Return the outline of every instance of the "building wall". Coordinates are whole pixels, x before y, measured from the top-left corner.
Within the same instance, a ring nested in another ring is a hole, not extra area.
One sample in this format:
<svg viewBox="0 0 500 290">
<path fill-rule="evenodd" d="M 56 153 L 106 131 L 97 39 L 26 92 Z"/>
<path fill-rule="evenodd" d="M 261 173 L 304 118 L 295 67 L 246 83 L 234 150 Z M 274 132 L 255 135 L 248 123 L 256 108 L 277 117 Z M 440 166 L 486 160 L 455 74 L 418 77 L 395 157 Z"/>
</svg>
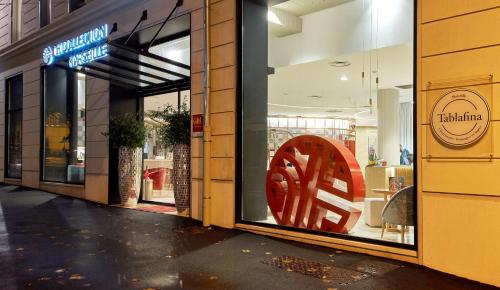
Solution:
<svg viewBox="0 0 500 290">
<path fill-rule="evenodd" d="M 500 25 L 500 6 L 497 0 L 474 1 L 466 0 L 418 0 L 417 5 L 417 95 L 418 153 L 419 249 L 418 254 L 420 263 L 431 268 L 490 284 L 500 286 L 500 242 L 500 183 L 498 179 L 500 172 L 500 146 L 493 147 L 493 160 L 464 162 L 458 159 L 445 162 L 427 161 L 427 149 L 438 145 L 429 133 L 427 91 L 427 82 L 493 74 L 492 97 L 490 104 L 493 114 L 490 131 L 495 145 L 500 138 L 500 47 L 500 35 L 496 31 Z M 233 85 L 236 46 L 231 38 L 237 28 L 233 13 L 236 0 L 212 1 L 211 71 L 212 77 L 211 88 L 212 128 L 213 134 L 221 136 L 212 140 L 212 193 L 212 223 L 229 226 L 234 222 L 234 212 L 228 211 L 234 203 L 235 129 L 234 101 L 236 97 Z M 224 81 L 225 86 L 219 87 L 218 81 Z M 447 152 L 452 156 L 457 153 Z"/>
<path fill-rule="evenodd" d="M 500 170 L 500 147 L 495 146 L 492 161 L 463 161 L 437 162 L 424 159 L 430 146 L 436 146 L 433 137 L 428 133 L 427 82 L 453 78 L 493 74 L 492 99 L 490 105 L 494 113 L 490 131 L 495 141 L 500 137 L 500 82 L 500 35 L 495 31 L 500 23 L 500 9 L 498 0 L 471 1 L 467 0 L 419 0 L 417 23 L 417 99 L 418 148 L 419 250 L 419 262 L 426 266 L 449 273 L 500 286 L 498 271 L 500 265 L 500 184 L 498 177 Z M 237 46 L 236 0 L 210 0 L 210 88 L 211 164 L 211 224 L 229 228 L 234 227 L 235 217 L 236 112 Z M 39 171 L 40 123 L 40 62 L 38 53 L 36 58 L 27 59 L 23 65 L 3 70 L 0 75 L 0 153 L 4 152 L 5 130 L 5 79 L 22 71 L 24 75 L 23 136 L 23 185 L 35 188 L 41 188 L 107 204 L 108 142 L 100 133 L 107 130 L 109 110 L 109 86 L 105 81 L 88 78 L 87 89 L 87 172 L 85 187 L 39 184 Z M 203 0 L 186 1 L 177 14 L 191 13 L 192 114 L 203 114 L 204 73 L 203 12 Z M 137 2 L 127 0 L 130 5 L 125 12 L 114 12 L 106 17 L 108 24 L 120 19 L 120 34 L 131 29 L 143 8 L 149 10 L 148 24 L 159 21 L 169 9 L 164 2 L 154 0 Z M 202 220 L 203 168 L 203 138 L 193 134 L 192 143 L 192 195 L 191 216 L 196 219 Z M 3 18 L 10 17 L 10 10 L 0 7 L 0 50 L 10 44 L 10 23 Z M 67 13 L 67 6 L 53 7 L 51 18 L 63 22 Z M 4 180 L 4 157 L 0 156 L 0 181 Z M 74 35 L 74 29 L 63 33 Z M 79 28 L 85 29 L 96 21 Z M 57 40 L 67 37 L 58 35 Z M 169 0 L 169 6 L 176 1 Z"/>
<path fill-rule="evenodd" d="M 23 0 L 21 8 L 22 21 L 21 32 L 22 37 L 25 37 L 29 35 L 39 29 L 40 25 L 39 24 L 39 8 L 38 1 Z"/>
<path fill-rule="evenodd" d="M 211 215 L 212 224 L 225 227 L 233 227 L 235 220 L 235 170 L 236 110 L 236 51 L 237 47 L 236 40 L 236 0 L 223 0 L 221 1 L 211 1 L 210 14 L 210 45 L 211 49 L 210 64 L 210 103 L 212 138 L 211 167 L 211 202 L 212 206 Z"/>
<path fill-rule="evenodd" d="M 41 115 L 40 70 L 39 61 L 34 61 L 24 66 L 23 71 L 23 122 L 22 143 L 23 147 L 22 160 L 22 184 L 25 186 L 35 188 L 39 186 L 40 166 L 40 135 L 41 129 L 40 125 L 41 119 Z"/>
<path fill-rule="evenodd" d="M 192 9 L 191 20 L 191 109 L 191 114 L 203 114 L 203 93 L 204 89 L 203 85 L 204 69 L 204 46 L 203 39 L 204 35 L 203 13 L 204 15 L 203 5 L 203 1 L 193 1 L 195 5 Z M 202 220 L 203 174 L 203 136 L 200 134 L 192 134 L 191 145 L 191 216 L 195 219 Z"/>
<path fill-rule="evenodd" d="M 236 0 L 211 0 L 210 5 L 210 81 L 208 85 L 210 90 L 211 159 L 210 163 L 211 193 L 211 224 L 228 228 L 234 227 L 235 215 L 235 153 L 236 107 Z M 202 1 L 198 1 L 201 8 L 192 11 L 192 56 L 191 60 L 192 82 L 191 95 L 192 101 L 191 114 L 203 114 L 203 80 L 204 76 L 203 67 L 203 18 Z M 202 220 L 203 173 L 203 138 L 200 134 L 192 138 L 192 204 L 191 209 L 193 218 Z"/>
<path fill-rule="evenodd" d="M 11 44 L 11 6 L 9 5 L 0 5 L 0 49 L 1 49 Z"/>
<path fill-rule="evenodd" d="M 69 11 L 68 1 L 51 1 L 51 7 L 50 22 L 52 23 L 57 21 L 67 15 Z"/>
<path fill-rule="evenodd" d="M 490 104 L 493 114 L 489 130 L 495 145 L 500 139 L 500 44 L 500 35 L 497 30 L 500 25 L 500 3 L 496 0 L 473 1 L 465 0 L 420 0 L 418 4 L 418 53 L 417 57 L 418 77 L 417 86 L 418 90 L 419 164 L 420 185 L 419 190 L 420 212 L 420 259 L 424 265 L 435 269 L 482 282 L 500 286 L 500 210 L 500 146 L 493 147 L 493 160 L 461 161 L 457 159 L 446 162 L 430 161 L 423 159 L 431 150 L 439 146 L 429 132 L 428 116 L 431 103 L 427 100 L 428 92 L 427 85 L 429 81 L 449 80 L 493 74 L 492 97 Z M 447 148 L 443 153 L 452 156 L 459 153 Z M 488 91 L 488 84 L 477 88 Z M 478 146 L 465 149 L 472 153 Z"/>
<path fill-rule="evenodd" d="M 41 51 L 43 47 L 76 35 L 104 22 L 111 26 L 116 21 L 119 25 L 119 31 L 113 34 L 114 39 L 127 35 L 135 25 L 143 10 L 148 10 L 148 20 L 143 23 L 143 27 L 158 23 L 164 20 L 177 1 L 152 0 L 146 1 L 124 0 L 118 3 L 112 0 L 104 0 L 92 2 L 69 15 L 66 1 L 52 1 L 51 23 L 42 30 L 37 28 L 30 32 L 31 38 L 25 38 L 11 46 L 10 29 L 10 9 L 0 10 L 0 18 L 5 17 L 8 25 L 0 28 L 0 33 L 5 30 L 8 35 L 5 39 L 5 46 L 1 47 L 3 38 L 0 36 L 0 64 L 1 68 L 0 79 L 0 181 L 4 182 L 5 104 L 5 79 L 19 73 L 23 74 L 24 91 L 23 108 L 23 173 L 21 181 L 7 180 L 7 182 L 45 190 L 101 203 L 108 203 L 108 183 L 109 163 L 108 140 L 101 134 L 108 131 L 109 117 L 109 82 L 87 76 L 86 91 L 86 179 L 85 186 L 56 183 L 40 182 L 40 163 L 41 113 Z M 176 17 L 184 14 L 191 13 L 193 35 L 192 40 L 193 77 L 192 87 L 199 93 L 193 97 L 192 103 L 193 113 L 203 113 L 203 0 L 198 0 L 184 1 L 184 5 L 171 17 Z M 202 188 L 198 187 L 195 179 L 193 190 L 193 212 L 195 218 L 201 219 L 201 198 Z M 25 5 L 22 9 L 25 16 L 30 13 Z M 23 33 L 28 31 L 27 25 L 23 25 Z M 31 23 L 26 16 L 23 21 Z"/>
</svg>

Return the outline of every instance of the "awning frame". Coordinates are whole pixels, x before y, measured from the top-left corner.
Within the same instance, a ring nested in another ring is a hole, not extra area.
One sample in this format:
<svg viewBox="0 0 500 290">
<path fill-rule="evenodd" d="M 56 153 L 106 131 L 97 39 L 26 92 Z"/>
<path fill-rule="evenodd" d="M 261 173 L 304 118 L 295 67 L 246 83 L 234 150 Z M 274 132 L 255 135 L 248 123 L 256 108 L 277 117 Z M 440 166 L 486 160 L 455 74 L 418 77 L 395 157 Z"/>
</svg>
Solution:
<svg viewBox="0 0 500 290">
<path fill-rule="evenodd" d="M 175 91 L 189 89 L 191 79 L 190 74 L 191 66 L 147 51 L 152 45 L 173 14 L 182 4 L 182 0 L 178 0 L 175 6 L 163 22 L 150 41 L 146 45 L 142 45 L 143 49 L 138 49 L 127 44 L 141 23 L 147 19 L 147 11 L 143 11 L 139 21 L 124 41 L 114 40 L 108 39 L 107 43 L 108 47 L 108 56 L 87 64 L 74 68 L 70 68 L 67 61 L 61 61 L 54 65 L 58 67 L 71 71 L 89 75 L 89 76 L 106 80 L 115 85 L 128 89 L 133 90 L 139 95 L 150 95 Z M 117 28 L 116 22 L 113 26 Z M 165 64 L 160 66 L 157 64 Z"/>
</svg>

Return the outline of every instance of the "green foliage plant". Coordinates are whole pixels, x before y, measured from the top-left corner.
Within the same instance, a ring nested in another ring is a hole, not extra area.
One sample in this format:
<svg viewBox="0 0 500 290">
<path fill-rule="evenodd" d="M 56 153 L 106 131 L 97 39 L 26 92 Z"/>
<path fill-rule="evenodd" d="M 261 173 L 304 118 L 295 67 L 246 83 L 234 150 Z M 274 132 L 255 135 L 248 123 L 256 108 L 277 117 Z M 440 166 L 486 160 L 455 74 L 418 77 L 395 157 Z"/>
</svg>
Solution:
<svg viewBox="0 0 500 290">
<path fill-rule="evenodd" d="M 157 133 L 161 142 L 167 149 L 171 149 L 176 145 L 190 145 L 190 133 L 191 119 L 190 112 L 185 103 L 183 103 L 179 109 L 169 105 L 165 106 L 163 110 L 153 111 L 148 111 L 147 116 L 161 124 L 157 129 Z"/>
<path fill-rule="evenodd" d="M 108 137 L 110 142 L 114 148 L 118 148 L 122 146 L 132 148 L 142 148 L 145 143 L 147 131 L 143 121 L 138 118 L 137 115 L 130 113 L 125 114 L 110 118 L 109 131 L 108 133 L 102 133 Z"/>
</svg>

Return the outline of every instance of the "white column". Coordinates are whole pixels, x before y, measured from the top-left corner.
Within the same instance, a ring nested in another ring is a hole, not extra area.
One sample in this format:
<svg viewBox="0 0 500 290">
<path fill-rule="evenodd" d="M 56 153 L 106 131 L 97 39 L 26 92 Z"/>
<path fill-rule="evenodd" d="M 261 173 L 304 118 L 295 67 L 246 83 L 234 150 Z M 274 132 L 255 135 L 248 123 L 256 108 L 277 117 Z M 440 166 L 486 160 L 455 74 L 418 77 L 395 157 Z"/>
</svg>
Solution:
<svg viewBox="0 0 500 290">
<path fill-rule="evenodd" d="M 388 165 L 400 165 L 400 116 L 399 91 L 398 89 L 384 89 L 378 91 L 377 100 L 378 135 L 378 157 L 387 161 Z"/>
</svg>

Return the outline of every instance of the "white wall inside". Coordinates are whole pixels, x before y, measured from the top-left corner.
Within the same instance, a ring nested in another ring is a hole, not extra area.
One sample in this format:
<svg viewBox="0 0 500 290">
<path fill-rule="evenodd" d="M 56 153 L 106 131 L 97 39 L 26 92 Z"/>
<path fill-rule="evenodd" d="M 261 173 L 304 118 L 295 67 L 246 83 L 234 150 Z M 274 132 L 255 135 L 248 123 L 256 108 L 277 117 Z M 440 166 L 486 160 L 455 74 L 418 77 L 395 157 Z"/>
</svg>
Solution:
<svg viewBox="0 0 500 290">
<path fill-rule="evenodd" d="M 356 0 L 313 13 L 302 16 L 302 32 L 284 37 L 269 36 L 269 66 L 278 67 L 332 58 L 344 54 L 349 54 L 355 52 L 364 51 L 406 43 L 411 43 L 413 38 L 413 0 Z"/>
</svg>

